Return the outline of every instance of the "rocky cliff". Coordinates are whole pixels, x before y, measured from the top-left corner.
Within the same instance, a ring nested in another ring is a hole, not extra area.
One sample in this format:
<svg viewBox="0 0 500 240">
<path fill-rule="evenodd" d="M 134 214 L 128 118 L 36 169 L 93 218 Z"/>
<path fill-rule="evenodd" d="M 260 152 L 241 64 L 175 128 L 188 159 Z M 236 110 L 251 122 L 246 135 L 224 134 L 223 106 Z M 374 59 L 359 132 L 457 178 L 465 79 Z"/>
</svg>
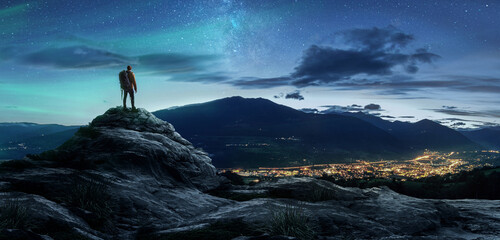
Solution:
<svg viewBox="0 0 500 240">
<path fill-rule="evenodd" d="M 398 194 L 386 188 L 376 188 L 365 190 L 354 188 L 343 188 L 329 182 L 308 178 L 290 178 L 260 183 L 253 186 L 232 186 L 225 178 L 218 176 L 207 154 L 193 146 L 176 132 L 172 125 L 155 117 L 144 109 L 134 112 L 113 108 L 93 120 L 89 125 L 80 129 L 75 136 L 58 148 L 38 155 L 32 155 L 22 160 L 14 160 L 0 164 L 0 239 L 241 239 L 291 239 L 284 236 L 278 237 L 272 235 L 287 235 L 302 239 L 433 239 L 495 239 L 500 233 L 499 201 L 477 200 L 428 200 L 414 198 Z"/>
</svg>

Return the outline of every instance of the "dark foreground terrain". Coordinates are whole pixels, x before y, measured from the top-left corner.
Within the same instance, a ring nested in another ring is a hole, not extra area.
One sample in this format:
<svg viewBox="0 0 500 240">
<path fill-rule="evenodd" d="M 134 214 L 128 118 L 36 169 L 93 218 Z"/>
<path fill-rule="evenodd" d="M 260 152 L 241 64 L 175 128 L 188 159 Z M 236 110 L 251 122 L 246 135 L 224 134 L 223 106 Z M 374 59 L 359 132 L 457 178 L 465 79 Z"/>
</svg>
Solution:
<svg viewBox="0 0 500 240">
<path fill-rule="evenodd" d="M 90 125 L 82 128 L 68 141 L 56 149 L 37 155 L 32 155 L 22 160 L 13 160 L 0 164 L 0 239 L 249 239 L 496 239 L 500 234 L 500 200 L 441 200 L 419 199 L 396 193 L 387 187 L 360 189 L 339 186 L 327 181 L 309 178 L 290 178 L 253 185 L 232 185 L 227 178 L 217 175 L 215 169 L 206 153 L 195 148 L 175 131 L 172 125 L 157 118 L 142 108 L 137 112 L 125 112 L 117 107 L 94 119 Z"/>
</svg>

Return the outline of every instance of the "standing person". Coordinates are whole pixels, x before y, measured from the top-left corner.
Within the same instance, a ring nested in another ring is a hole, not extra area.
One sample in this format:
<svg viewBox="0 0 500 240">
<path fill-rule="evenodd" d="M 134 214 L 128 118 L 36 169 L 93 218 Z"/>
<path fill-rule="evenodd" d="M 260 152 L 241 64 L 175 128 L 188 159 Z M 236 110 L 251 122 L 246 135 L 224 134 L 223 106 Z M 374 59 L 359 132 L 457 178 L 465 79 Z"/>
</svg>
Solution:
<svg viewBox="0 0 500 240">
<path fill-rule="evenodd" d="M 124 71 L 120 72 L 119 76 L 121 88 L 124 94 L 123 99 L 123 105 L 125 110 L 127 109 L 126 104 L 127 94 L 129 94 L 131 99 L 132 109 L 132 110 L 136 110 L 134 103 L 134 89 L 136 94 L 137 92 L 137 86 L 134 73 L 132 71 L 131 72 L 132 68 L 131 66 L 127 66 L 127 71 Z"/>
</svg>

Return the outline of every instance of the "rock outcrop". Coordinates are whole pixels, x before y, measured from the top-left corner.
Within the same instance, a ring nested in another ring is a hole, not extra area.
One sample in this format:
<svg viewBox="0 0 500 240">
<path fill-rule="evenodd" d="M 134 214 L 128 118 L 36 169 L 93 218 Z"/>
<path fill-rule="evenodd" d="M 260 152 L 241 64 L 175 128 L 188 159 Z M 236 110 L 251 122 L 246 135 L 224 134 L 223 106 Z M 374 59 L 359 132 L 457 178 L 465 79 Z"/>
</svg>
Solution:
<svg viewBox="0 0 500 240">
<path fill-rule="evenodd" d="M 294 239 L 286 236 L 276 237 L 271 227 L 281 211 L 292 209 L 307 223 L 310 235 L 302 235 L 302 240 L 313 236 L 322 239 L 493 239 L 500 235 L 499 201 L 477 200 L 433 200 L 413 198 L 396 193 L 387 188 L 360 189 L 356 188 L 343 188 L 329 182 L 310 178 L 285 178 L 252 186 L 234 186 L 229 184 L 228 180 L 218 175 L 207 154 L 195 148 L 175 131 L 172 125 L 155 117 L 142 108 L 133 113 L 115 107 L 93 120 L 88 126 L 80 129 L 73 138 L 55 150 L 2 164 L 0 170 L 0 239 L 137 239 L 154 239 L 171 234 L 199 234 L 204 229 L 223 223 L 236 223 L 236 239 Z M 3 221 L 7 218 L 16 220 L 16 224 Z M 224 229 L 222 239 L 227 239 L 229 235 Z"/>
<path fill-rule="evenodd" d="M 83 232 L 96 238 L 108 239 L 114 236 L 124 239 L 133 239 L 138 229 L 145 226 L 162 225 L 169 227 L 176 226 L 188 219 L 226 204 L 228 200 L 214 197 L 203 192 L 218 187 L 225 179 L 216 175 L 216 170 L 207 154 L 193 146 L 176 132 L 172 125 L 157 118 L 142 108 L 137 111 L 124 111 L 120 108 L 113 108 L 93 120 L 89 125 L 80 129 L 75 136 L 58 148 L 17 162 L 29 162 L 28 167 L 19 171 L 4 170 L 0 175 L 1 203 L 16 202 L 37 213 L 34 217 L 38 225 L 53 224 L 54 220 L 61 226 L 65 226 L 75 233 Z M 112 213 L 105 216 L 95 216 L 88 204 L 94 204 L 90 198 L 89 203 L 79 203 L 71 198 L 79 197 L 85 198 L 86 191 L 90 194 L 104 194 L 106 199 L 100 208 L 107 208 Z M 107 218 L 93 226 L 86 223 L 97 218 Z M 95 225 L 106 225 L 105 229 L 94 230 Z"/>
</svg>

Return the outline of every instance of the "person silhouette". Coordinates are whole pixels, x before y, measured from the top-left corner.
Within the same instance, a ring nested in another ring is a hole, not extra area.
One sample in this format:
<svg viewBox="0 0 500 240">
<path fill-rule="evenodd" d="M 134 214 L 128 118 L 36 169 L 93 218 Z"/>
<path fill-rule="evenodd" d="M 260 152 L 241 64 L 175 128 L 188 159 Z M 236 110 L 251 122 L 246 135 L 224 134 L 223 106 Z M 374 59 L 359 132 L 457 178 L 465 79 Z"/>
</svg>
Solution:
<svg viewBox="0 0 500 240">
<path fill-rule="evenodd" d="M 128 78 L 129 83 L 127 87 L 126 83 L 125 86 L 122 83 L 122 88 L 124 92 L 123 103 L 124 110 L 125 109 L 127 109 L 126 105 L 127 95 L 128 93 L 130 95 L 132 110 L 136 110 L 135 106 L 135 102 L 134 89 L 136 94 L 137 92 L 137 86 L 136 82 L 135 75 L 132 71 L 132 67 L 129 65 L 128 67 L 127 65 L 126 78 Z"/>
</svg>

